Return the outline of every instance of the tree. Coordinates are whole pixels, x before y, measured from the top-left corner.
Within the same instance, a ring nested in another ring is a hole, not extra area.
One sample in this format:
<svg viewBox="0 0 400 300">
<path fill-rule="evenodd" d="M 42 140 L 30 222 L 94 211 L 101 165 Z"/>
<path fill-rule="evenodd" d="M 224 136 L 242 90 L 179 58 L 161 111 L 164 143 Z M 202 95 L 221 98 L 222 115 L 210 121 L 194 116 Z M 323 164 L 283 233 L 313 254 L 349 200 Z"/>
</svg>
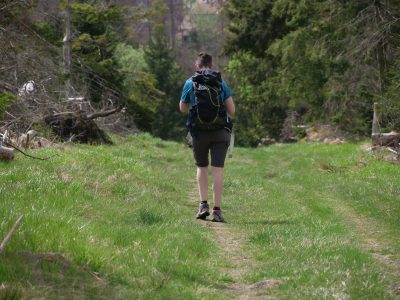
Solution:
<svg viewBox="0 0 400 300">
<path fill-rule="evenodd" d="M 282 37 L 288 30 L 284 23 L 284 18 L 272 15 L 273 1 L 256 1 L 246 2 L 234 0 L 228 2 L 227 11 L 230 22 L 228 26 L 228 35 L 225 46 L 226 53 L 231 56 L 227 69 L 234 79 L 235 100 L 237 104 L 237 117 L 235 122 L 237 141 L 241 145 L 253 146 L 257 145 L 260 139 L 268 135 L 275 138 L 279 137 L 281 128 L 285 118 L 288 102 L 288 97 L 279 97 L 275 88 L 276 84 L 276 70 L 277 64 L 272 55 L 268 54 L 266 51 L 275 39 Z"/>
<path fill-rule="evenodd" d="M 72 20 L 75 31 L 75 37 L 72 44 L 73 53 L 78 56 L 82 63 L 79 67 L 75 64 L 75 70 L 72 71 L 72 76 L 75 82 L 79 81 L 83 68 L 84 79 L 88 87 L 88 95 L 91 101 L 98 103 L 107 99 L 113 93 L 118 92 L 122 87 L 121 85 L 122 79 L 117 70 L 117 64 L 114 58 L 114 52 L 117 44 L 123 40 L 124 36 L 123 9 L 110 5 L 105 5 L 104 1 L 96 0 L 88 2 L 75 2 L 71 4 L 72 14 Z"/>
<path fill-rule="evenodd" d="M 128 95 L 129 100 L 127 104 L 128 112 L 135 116 L 135 122 L 139 129 L 146 131 L 151 132 L 155 120 L 157 116 L 157 111 L 165 94 L 156 88 L 157 80 L 155 75 L 151 73 L 150 69 L 145 59 L 145 53 L 143 48 L 134 48 L 133 46 L 124 44 L 118 44 L 115 51 L 114 55 L 118 65 L 119 73 L 123 76 L 124 80 L 122 82 L 124 92 Z"/>
<path fill-rule="evenodd" d="M 161 103 L 156 113 L 156 117 L 153 126 L 152 131 L 155 135 L 165 139 L 179 139 L 179 137 L 183 135 L 184 129 L 184 119 L 178 110 L 178 105 L 183 79 L 182 73 L 175 60 L 174 52 L 168 42 L 166 37 L 163 32 L 163 28 L 161 26 L 153 35 L 153 37 L 149 44 L 149 46 L 145 51 L 145 59 L 150 71 L 154 74 L 157 81 L 156 87 L 165 94 L 161 98 Z"/>
</svg>

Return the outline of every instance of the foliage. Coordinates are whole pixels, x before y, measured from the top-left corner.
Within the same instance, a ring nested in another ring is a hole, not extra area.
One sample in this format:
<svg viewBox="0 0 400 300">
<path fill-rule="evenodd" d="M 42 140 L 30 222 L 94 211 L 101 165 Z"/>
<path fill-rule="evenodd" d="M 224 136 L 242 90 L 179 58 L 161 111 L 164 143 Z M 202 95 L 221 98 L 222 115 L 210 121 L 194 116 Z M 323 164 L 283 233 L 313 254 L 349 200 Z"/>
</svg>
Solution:
<svg viewBox="0 0 400 300">
<path fill-rule="evenodd" d="M 38 0 L 2 0 L 0 4 L 0 9 L 1 13 L 0 24 L 3 26 L 7 26 L 13 23 L 17 20 L 23 19 L 27 16 L 27 12 L 36 5 Z"/>
<path fill-rule="evenodd" d="M 183 76 L 181 70 L 175 61 L 174 51 L 171 48 L 161 28 L 154 33 L 147 49 L 145 49 L 145 59 L 148 65 L 149 69 L 154 75 L 157 81 L 156 87 L 165 94 L 160 99 L 161 103 L 156 112 L 156 118 L 152 128 L 153 134 L 164 139 L 182 139 L 184 131 L 184 116 L 179 112 L 178 103 L 183 82 Z"/>
<path fill-rule="evenodd" d="M 11 103 L 12 101 L 16 100 L 16 96 L 13 94 L 6 92 L 4 93 L 0 93 L 0 118 L 1 118 Z"/>
<path fill-rule="evenodd" d="M 42 37 L 47 41 L 59 47 L 63 46 L 62 45 L 63 31 L 62 24 L 59 19 L 53 19 L 50 21 L 40 21 L 34 24 L 35 31 Z"/>
<path fill-rule="evenodd" d="M 129 102 L 127 104 L 129 112 L 135 116 L 135 120 L 139 129 L 150 132 L 152 128 L 152 125 L 157 116 L 157 110 L 161 103 L 161 99 L 165 94 L 156 88 L 157 82 L 154 74 L 150 72 L 149 68 L 145 59 L 145 53 L 142 47 L 136 49 L 129 45 L 123 44 L 118 44 L 115 51 L 114 56 L 117 62 L 119 73 L 124 77 L 123 86 L 124 90 L 128 94 Z"/>
<path fill-rule="evenodd" d="M 123 22 L 123 10 L 118 7 L 102 5 L 101 0 L 96 0 L 89 3 L 81 2 L 75 2 L 71 4 L 72 16 L 72 21 L 77 35 L 74 39 L 72 45 L 73 52 L 81 58 L 86 67 L 89 67 L 90 72 L 83 76 L 89 87 L 89 94 L 91 101 L 98 102 L 102 100 L 107 89 L 103 81 L 107 81 L 111 89 L 120 89 L 121 85 L 122 79 L 117 70 L 117 64 L 114 58 L 114 53 L 116 45 L 124 39 Z M 77 78 L 81 74 L 75 71 Z M 103 79 L 98 81 L 97 76 Z"/>
</svg>

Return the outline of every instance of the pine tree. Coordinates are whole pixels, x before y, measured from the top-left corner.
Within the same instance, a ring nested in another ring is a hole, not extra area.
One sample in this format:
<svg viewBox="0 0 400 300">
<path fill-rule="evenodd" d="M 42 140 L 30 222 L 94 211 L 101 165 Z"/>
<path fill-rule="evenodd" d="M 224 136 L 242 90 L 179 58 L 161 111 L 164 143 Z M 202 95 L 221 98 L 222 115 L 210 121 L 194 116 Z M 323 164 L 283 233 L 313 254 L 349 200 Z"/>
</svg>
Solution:
<svg viewBox="0 0 400 300">
<path fill-rule="evenodd" d="M 152 133 L 164 139 L 179 139 L 183 136 L 184 128 L 184 118 L 178 109 L 178 105 L 182 84 L 183 77 L 182 72 L 176 62 L 173 50 L 169 44 L 162 27 L 159 27 L 153 35 L 148 47 L 145 51 L 145 58 L 150 71 L 154 74 L 157 81 L 156 88 L 164 93 L 152 127 Z"/>
</svg>

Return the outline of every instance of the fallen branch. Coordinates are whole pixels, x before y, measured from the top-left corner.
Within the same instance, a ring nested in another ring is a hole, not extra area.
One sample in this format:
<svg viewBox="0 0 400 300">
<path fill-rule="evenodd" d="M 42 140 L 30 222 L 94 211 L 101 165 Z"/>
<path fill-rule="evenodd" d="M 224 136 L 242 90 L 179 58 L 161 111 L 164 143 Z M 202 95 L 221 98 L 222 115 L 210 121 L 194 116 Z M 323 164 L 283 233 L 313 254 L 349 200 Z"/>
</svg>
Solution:
<svg viewBox="0 0 400 300">
<path fill-rule="evenodd" d="M 121 108 L 115 108 L 110 110 L 97 112 L 90 114 L 85 117 L 88 119 L 95 119 L 99 117 L 105 117 L 115 113 L 121 111 Z"/>
<path fill-rule="evenodd" d="M 54 117 L 59 117 L 68 116 L 66 117 L 73 115 L 79 116 L 85 119 L 89 119 L 90 120 L 95 119 L 101 117 L 105 117 L 120 111 L 123 109 L 121 108 L 116 108 L 108 110 L 96 112 L 86 115 L 83 111 L 79 111 L 75 112 L 71 111 L 67 111 L 53 114 L 51 117 L 56 118 Z"/>
<path fill-rule="evenodd" d="M 5 238 L 0 245 L 0 254 L 2 253 L 6 245 L 10 239 L 13 234 L 19 226 L 23 219 L 24 215 L 21 215 L 13 226 L 8 234 Z"/>
<path fill-rule="evenodd" d="M 47 160 L 51 157 L 42 158 L 33 156 L 28 154 L 21 150 L 17 147 L 12 144 L 9 143 L 4 141 L 4 145 L 5 144 L 8 146 L 13 148 L 24 155 L 33 159 L 43 160 Z"/>
<path fill-rule="evenodd" d="M 386 148 L 391 152 L 397 155 L 399 155 L 400 153 L 400 152 L 399 152 L 394 149 L 390 147 Z"/>
</svg>

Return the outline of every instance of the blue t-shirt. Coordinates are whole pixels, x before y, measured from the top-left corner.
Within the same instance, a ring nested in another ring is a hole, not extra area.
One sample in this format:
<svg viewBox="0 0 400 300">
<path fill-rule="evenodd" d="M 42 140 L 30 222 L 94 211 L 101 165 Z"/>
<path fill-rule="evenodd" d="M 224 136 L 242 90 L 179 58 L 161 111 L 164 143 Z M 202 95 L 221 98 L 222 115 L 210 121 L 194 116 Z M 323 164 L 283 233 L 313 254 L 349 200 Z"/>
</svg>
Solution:
<svg viewBox="0 0 400 300">
<path fill-rule="evenodd" d="M 182 91 L 182 93 L 180 101 L 184 103 L 190 103 L 193 107 L 195 104 L 195 96 L 193 88 L 193 83 L 191 78 L 186 81 Z M 221 90 L 222 88 L 221 96 L 221 100 L 224 101 L 228 99 L 228 98 L 232 96 L 232 94 L 229 88 L 224 80 L 222 80 Z"/>
</svg>

